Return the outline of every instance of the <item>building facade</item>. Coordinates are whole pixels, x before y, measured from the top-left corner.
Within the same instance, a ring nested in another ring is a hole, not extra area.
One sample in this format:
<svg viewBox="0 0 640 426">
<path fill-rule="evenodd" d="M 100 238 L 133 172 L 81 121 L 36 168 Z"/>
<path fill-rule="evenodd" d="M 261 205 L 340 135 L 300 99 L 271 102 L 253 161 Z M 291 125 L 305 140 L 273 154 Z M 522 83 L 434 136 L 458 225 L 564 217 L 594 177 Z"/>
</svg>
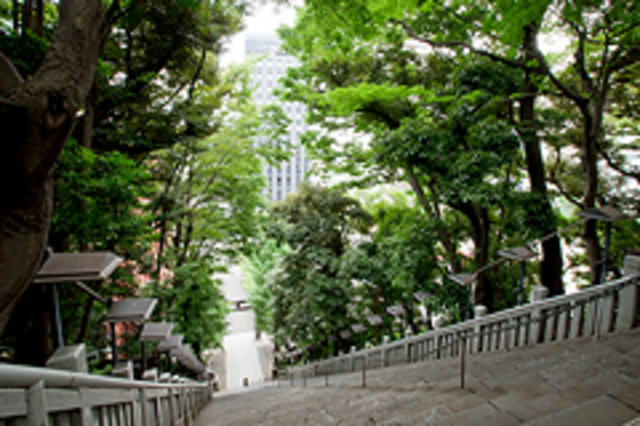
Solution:
<svg viewBox="0 0 640 426">
<path fill-rule="evenodd" d="M 311 165 L 300 142 L 300 137 L 307 129 L 304 121 L 305 109 L 303 104 L 286 102 L 281 104 L 283 111 L 291 121 L 289 136 L 292 149 L 290 160 L 277 166 L 265 165 L 263 172 L 267 185 L 267 197 L 272 201 L 283 200 L 288 193 L 296 192 L 298 187 L 305 179 Z M 254 100 L 258 106 L 279 102 L 273 91 L 279 86 L 278 80 L 286 74 L 287 68 L 298 65 L 296 60 L 279 49 L 279 39 L 272 35 L 247 35 L 245 41 L 245 56 L 248 57 L 256 55 L 262 58 L 256 66 L 252 76 L 255 85 Z M 259 139 L 258 143 L 270 143 L 265 139 Z"/>
</svg>

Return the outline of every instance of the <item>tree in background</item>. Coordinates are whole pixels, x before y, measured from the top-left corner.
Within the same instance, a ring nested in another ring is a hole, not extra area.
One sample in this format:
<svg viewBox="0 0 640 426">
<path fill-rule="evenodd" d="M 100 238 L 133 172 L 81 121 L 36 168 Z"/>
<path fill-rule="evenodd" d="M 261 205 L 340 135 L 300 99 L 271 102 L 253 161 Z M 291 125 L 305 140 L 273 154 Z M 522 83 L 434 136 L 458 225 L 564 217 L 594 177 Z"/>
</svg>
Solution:
<svg viewBox="0 0 640 426">
<path fill-rule="evenodd" d="M 484 3 L 460 1 L 449 4 L 410 2 L 402 4 L 381 0 L 372 2 L 308 2 L 295 27 L 282 32 L 290 52 L 300 58 L 302 67 L 290 74 L 289 95 L 303 99 L 317 111 L 310 114 L 310 119 L 320 121 L 318 117 L 345 114 L 341 119 L 327 121 L 326 129 L 350 128 L 352 132 L 372 132 L 361 122 L 346 118 L 350 109 L 362 115 L 383 116 L 385 127 L 412 108 L 401 99 L 443 101 L 420 88 L 437 74 L 437 68 L 422 66 L 439 58 L 449 66 L 449 75 L 456 75 L 465 67 L 478 69 L 488 62 L 511 78 L 490 104 L 506 106 L 499 118 L 505 129 L 511 128 L 521 142 L 526 166 L 512 169 L 513 183 L 521 183 L 521 170 L 526 172 L 529 189 L 521 201 L 527 215 L 523 224 L 528 233 L 524 240 L 552 233 L 557 229 L 556 216 L 551 204 L 558 193 L 548 191 L 548 166 L 543 163 L 542 149 L 552 143 L 545 121 L 546 106 L 555 99 L 561 99 L 571 107 L 570 117 L 558 131 L 556 141 L 574 126 L 579 133 L 575 146 L 579 148 L 580 179 L 568 177 L 582 186 L 577 201 L 581 208 L 593 207 L 593 194 L 599 183 L 597 170 L 605 164 L 625 182 L 638 177 L 634 169 L 623 163 L 634 147 L 620 138 L 603 138 L 602 119 L 609 113 L 609 89 L 621 94 L 633 89 L 630 78 L 637 64 L 637 11 L 623 17 L 626 4 L 584 4 L 537 2 L 522 4 L 512 2 Z M 347 164 L 343 169 L 357 176 L 371 178 L 362 164 L 372 166 L 374 157 L 356 142 L 338 143 L 327 136 L 310 143 L 335 164 L 341 165 L 335 150 L 351 150 L 358 166 Z M 556 294 L 563 292 L 560 240 L 553 236 L 541 244 L 540 282 Z M 554 61 L 558 55 L 543 55 L 538 40 L 545 34 L 562 34 L 576 42 L 562 54 L 566 62 Z M 584 241 L 589 257 L 592 281 L 597 277 L 599 249 L 594 220 L 585 225 Z M 621 208 L 630 205 L 626 202 L 604 196 L 608 191 L 603 187 L 600 204 L 617 203 Z M 445 244 L 446 230 L 438 230 L 449 253 L 456 253 L 455 243 Z M 597 144 L 602 161 L 593 156 Z M 456 83 L 458 94 L 464 93 L 464 87 Z M 430 215 L 437 216 L 438 209 L 431 208 Z M 307 81 L 306 88 L 294 82 Z M 580 94 L 576 92 L 578 85 L 583 88 Z"/>
<path fill-rule="evenodd" d="M 227 303 L 220 290 L 220 281 L 213 278 L 213 274 L 220 271 L 208 257 L 201 257 L 196 260 L 185 263 L 173 269 L 173 274 L 169 281 L 160 294 L 153 294 L 167 301 L 165 318 L 176 324 L 175 334 L 179 333 L 184 335 L 184 341 L 189 342 L 197 355 L 201 355 L 204 349 L 221 346 L 226 326 L 224 319 L 228 311 Z"/>
<path fill-rule="evenodd" d="M 599 157 L 615 172 L 637 179 L 635 171 L 612 159 L 608 152 L 618 151 L 605 144 L 605 120 L 610 110 L 610 93 L 619 93 L 627 88 L 638 62 L 638 42 L 639 32 L 637 8 L 628 2 L 597 2 L 593 3 L 553 2 L 455 2 L 450 4 L 406 2 L 401 6 L 394 2 L 383 0 L 372 2 L 308 2 L 308 21 L 324 28 L 327 33 L 341 34 L 344 39 L 375 39 L 390 26 L 399 26 L 408 38 L 426 48 L 458 58 L 470 55 L 505 65 L 521 73 L 524 77 L 518 102 L 518 120 L 514 123 L 524 145 L 531 190 L 539 208 L 531 217 L 543 217 L 543 221 L 531 219 L 531 225 L 539 235 L 555 230 L 556 226 L 550 211 L 550 199 L 546 189 L 546 179 L 537 116 L 542 103 L 535 100 L 541 96 L 566 99 L 573 107 L 573 116 L 581 134 L 579 142 L 582 182 L 581 205 L 585 208 L 595 207 L 595 200 L 605 192 L 598 191 Z M 551 238 L 543 243 L 542 281 L 554 294 L 562 290 L 559 240 Z M 594 220 L 585 224 L 583 240 L 588 254 L 592 284 L 598 278 L 600 250 Z M 567 60 L 554 67 L 554 54 L 544 55 L 538 46 L 543 32 L 555 37 L 561 34 L 572 41 L 564 55 Z"/>
<path fill-rule="evenodd" d="M 443 55 L 424 56 L 403 48 L 403 33 L 394 27 L 371 43 L 343 39 L 340 33 L 327 35 L 305 19 L 304 13 L 297 27 L 284 33 L 289 51 L 301 58 L 301 67 L 289 73 L 284 94 L 286 98 L 304 102 L 310 107 L 310 119 L 322 127 L 323 132 L 310 132 L 305 142 L 330 170 L 346 173 L 361 187 L 382 181 L 395 182 L 404 180 L 412 189 L 419 205 L 434 224 L 450 272 L 462 272 L 462 262 L 457 251 L 463 241 L 454 240 L 444 218 L 451 208 L 467 220 L 470 231 L 466 234 L 473 240 L 475 268 L 480 268 L 487 263 L 494 246 L 491 237 L 493 224 L 505 221 L 505 214 L 512 210 L 517 196 L 514 190 L 517 183 L 518 141 L 512 127 L 513 112 L 511 96 L 518 91 L 518 77 L 507 68 L 487 61 L 474 62 L 464 58 L 455 63 Z M 479 276 L 475 299 L 491 308 L 496 301 L 490 272 Z M 335 130 L 354 129 L 353 133 L 335 135 Z"/>
<path fill-rule="evenodd" d="M 322 341 L 337 335 L 338 330 L 350 323 L 346 303 L 351 299 L 352 281 L 340 273 L 344 255 L 351 244 L 350 239 L 359 232 L 364 232 L 371 223 L 371 217 L 362 209 L 357 201 L 338 192 L 303 183 L 296 194 L 291 194 L 283 201 L 275 204 L 270 210 L 273 221 L 270 227 L 269 235 L 281 243 L 286 243 L 292 251 L 284 255 L 268 282 L 273 299 L 273 322 L 271 332 L 279 346 L 289 346 L 293 344 L 302 347 Z M 344 348 L 345 342 L 338 342 L 337 346 L 319 346 L 318 351 L 337 351 L 338 347 Z"/>
<path fill-rule="evenodd" d="M 282 243 L 279 245 L 275 239 L 262 236 L 256 240 L 248 254 L 243 256 L 241 265 L 243 274 L 243 286 L 249 295 L 248 301 L 255 314 L 255 321 L 258 332 L 265 331 L 269 332 L 274 329 L 273 324 L 273 312 L 274 300 L 269 284 L 274 282 L 274 278 L 270 275 L 277 274 L 282 258 L 291 251 L 287 244 Z"/>
<path fill-rule="evenodd" d="M 172 321 L 193 338 L 194 349 L 206 349 L 208 344 L 220 345 L 224 329 L 223 320 L 226 311 L 218 280 L 213 279 L 213 272 L 222 270 L 222 264 L 236 257 L 258 230 L 261 222 L 259 210 L 263 204 L 261 193 L 264 184 L 261 174 L 263 157 L 267 153 L 254 143 L 264 123 L 255 106 L 250 100 L 247 80 L 237 81 L 231 75 L 232 81 L 227 83 L 235 87 L 230 100 L 212 119 L 221 122 L 215 132 L 203 139 L 191 139 L 166 150 L 156 152 L 153 157 L 153 172 L 158 182 L 158 190 L 151 203 L 155 218 L 154 223 L 158 230 L 158 249 L 151 282 L 152 294 L 159 298 L 157 317 Z M 174 272 L 164 280 L 159 272 L 164 268 Z M 198 311 L 207 300 L 212 306 Z M 245 69 L 240 75 L 244 78 L 247 74 Z M 197 324 L 205 320 L 207 325 Z"/>
<path fill-rule="evenodd" d="M 430 313 L 457 312 L 459 306 L 464 300 L 460 287 L 449 282 L 439 280 L 441 269 L 447 263 L 439 261 L 438 248 L 437 223 L 429 218 L 419 206 L 413 205 L 411 195 L 398 191 L 384 191 L 388 193 L 367 204 L 368 209 L 372 212 L 376 225 L 372 238 L 370 261 L 375 268 L 367 279 L 381 288 L 386 306 L 402 305 L 406 313 L 406 325 L 416 334 L 419 330 L 416 318 L 419 313 L 416 309 L 417 301 L 414 295 L 419 292 L 427 292 L 431 294 L 430 305 Z M 455 226 L 447 227 L 453 231 Z M 457 230 L 461 231 L 459 222 Z"/>
<path fill-rule="evenodd" d="M 147 255 L 151 241 L 159 239 L 151 225 L 158 225 L 155 194 L 162 193 L 167 181 L 157 172 L 168 149 L 183 159 L 179 184 L 171 188 L 170 196 L 175 198 L 170 232 L 174 243 L 167 251 L 177 273 L 163 291 L 175 305 L 165 306 L 165 312 L 176 312 L 189 303 L 203 308 L 202 316 L 224 315 L 217 285 L 209 278 L 203 294 L 193 291 L 220 259 L 220 250 L 234 253 L 255 227 L 253 218 L 260 201 L 260 157 L 267 149 L 253 149 L 250 144 L 262 122 L 258 112 L 248 102 L 247 72 L 235 70 L 233 76 L 221 76 L 216 66 L 222 38 L 238 30 L 246 5 L 237 1 L 191 2 L 161 1 L 111 2 L 109 11 L 102 11 L 97 3 L 85 8 L 72 1 L 63 1 L 57 6 L 44 2 L 34 17 L 44 10 L 44 31 L 35 35 L 23 21 L 31 18 L 27 8 L 32 2 L 17 2 L 0 9 L 0 13 L 21 17 L 2 27 L 0 38 L 3 61 L 1 95 L 13 97 L 2 108 L 3 129 L 11 129 L 10 136 L 23 137 L 22 102 L 19 87 L 20 79 L 34 74 L 27 86 L 40 78 L 56 99 L 47 101 L 57 115 L 35 124 L 55 125 L 64 130 L 43 143 L 43 153 L 20 147 L 4 156 L 11 162 L 24 154 L 35 164 L 39 154 L 47 157 L 33 176 L 25 178 L 39 192 L 70 131 L 79 143 L 69 146 L 56 169 L 55 182 L 58 195 L 54 208 L 54 225 L 47 237 L 55 250 L 111 250 L 124 255 L 136 265 L 117 272 L 109 285 L 98 288 L 104 296 L 138 294 L 131 272 L 146 274 L 159 265 Z M 100 348 L 105 343 L 98 337 L 105 309 L 70 291 L 63 305 L 63 321 L 68 335 Z M 40 207 L 51 198 L 50 192 L 37 193 L 37 197 L 25 196 L 20 185 L 7 189 L 14 192 L 15 200 L 31 200 L 40 213 L 31 215 L 18 204 L 15 217 L 39 219 L 39 232 L 47 232 L 47 209 Z M 220 321 L 207 321 L 219 330 L 213 333 L 210 327 L 194 328 L 205 344 L 218 342 L 222 328 Z M 89 73 L 80 77 L 80 92 L 56 92 L 55 83 L 71 84 L 79 79 L 63 73 L 73 69 Z M 33 310 L 28 316 L 42 327 L 37 333 L 45 343 L 49 339 L 46 310 Z M 31 255 L 33 263 L 18 261 L 22 266 L 30 264 L 34 274 L 43 246 L 30 252 L 21 250 L 18 256 Z M 32 353 L 40 365 L 51 352 L 50 341 Z M 11 273 L 13 267 L 3 244 L 0 274 Z M 29 301 L 47 304 L 46 288 L 40 287 Z M 90 28 L 69 30 L 75 23 L 87 24 Z M 63 42 L 51 37 L 55 24 Z M 195 271 L 193 283 L 187 279 L 185 271 Z M 87 43 L 86 51 L 73 52 L 68 46 L 82 48 Z M 39 75 L 40 69 L 52 71 L 47 75 Z M 97 61 L 106 36 L 105 50 Z M 7 295 L 2 302 L 14 303 Z M 54 67 L 61 67 L 63 72 L 56 74 Z M 193 323 L 178 324 L 186 329 Z M 4 167 L 9 177 L 13 169 Z M 9 66 L 8 56 L 17 67 Z M 96 67 L 95 82 L 90 80 Z M 56 56 L 48 62 L 46 54 Z M 65 104 L 67 94 L 73 102 Z M 202 306 L 211 302 L 209 311 Z M 29 240 L 20 236 L 23 245 Z M 87 14 L 77 19 L 74 14 Z"/>
</svg>

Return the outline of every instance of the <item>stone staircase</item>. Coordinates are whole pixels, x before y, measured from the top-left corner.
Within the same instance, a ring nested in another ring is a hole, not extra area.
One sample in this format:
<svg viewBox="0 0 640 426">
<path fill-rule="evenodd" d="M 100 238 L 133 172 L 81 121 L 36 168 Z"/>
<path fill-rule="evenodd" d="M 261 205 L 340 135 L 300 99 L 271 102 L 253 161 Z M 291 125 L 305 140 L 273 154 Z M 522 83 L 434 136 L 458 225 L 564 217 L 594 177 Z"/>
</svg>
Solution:
<svg viewBox="0 0 640 426">
<path fill-rule="evenodd" d="M 358 371 L 329 377 L 329 386 L 325 388 L 325 377 L 320 375 L 307 380 L 305 388 L 302 380 L 296 380 L 293 387 L 287 382 L 239 392 L 217 394 L 196 420 L 195 425 L 487 425 L 497 426 L 517 424 L 579 426 L 602 425 L 640 425 L 640 329 L 609 334 L 598 338 L 589 337 L 548 343 L 544 345 L 514 348 L 509 351 L 478 353 L 466 358 L 466 389 L 460 389 L 460 362 L 458 358 L 448 358 L 367 371 L 366 388 L 362 388 L 362 374 Z"/>
</svg>

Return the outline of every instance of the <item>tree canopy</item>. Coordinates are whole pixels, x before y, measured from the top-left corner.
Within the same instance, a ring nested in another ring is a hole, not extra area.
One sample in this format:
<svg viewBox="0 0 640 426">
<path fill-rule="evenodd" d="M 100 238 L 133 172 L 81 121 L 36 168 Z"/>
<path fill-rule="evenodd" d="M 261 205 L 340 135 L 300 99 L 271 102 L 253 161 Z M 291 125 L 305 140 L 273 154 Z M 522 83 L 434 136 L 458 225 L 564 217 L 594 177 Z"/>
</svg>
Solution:
<svg viewBox="0 0 640 426">
<path fill-rule="evenodd" d="M 93 285 L 94 290 L 108 298 L 145 295 L 161 299 L 155 318 L 174 321 L 198 351 L 221 344 L 226 307 L 213 273 L 237 255 L 245 243 L 258 229 L 262 204 L 262 162 L 282 157 L 282 150 L 253 146 L 259 134 L 279 135 L 277 110 L 261 111 L 252 102 L 248 67 L 235 67 L 223 73 L 218 64 L 223 39 L 240 29 L 247 5 L 242 1 L 170 1 L 92 2 L 86 7 L 73 0 L 64 0 L 58 3 L 22 1 L 2 2 L 0 36 L 1 59 L 0 118 L 12 142 L 5 146 L 10 167 L 3 167 L 4 178 L 19 182 L 4 199 L 16 201 L 3 206 L 0 268 L 3 290 L 3 328 L 13 305 L 31 280 L 48 245 L 56 252 L 110 250 L 126 258 L 126 265 L 107 282 Z M 30 286 L 20 303 L 31 306 L 28 317 L 13 318 L 2 339 L 13 351 L 14 360 L 42 364 L 52 351 L 50 332 L 38 326 L 52 321 L 49 305 L 51 288 Z M 91 350 L 105 346 L 103 319 L 107 308 L 66 286 L 61 286 L 63 327 L 68 340 L 86 342 Z M 16 239 L 14 225 L 32 217 Z M 139 350 L 132 340 L 127 340 L 129 356 Z M 17 338 L 24 332 L 38 336 L 33 340 Z M 16 276 L 10 265 L 21 264 Z"/>
<path fill-rule="evenodd" d="M 299 9 L 295 25 L 280 30 L 282 49 L 299 61 L 280 82 L 279 102 L 302 102 L 310 130 L 301 139 L 314 161 L 312 180 L 284 201 L 268 206 L 263 196 L 262 166 L 287 159 L 289 121 L 278 103 L 259 109 L 252 101 L 251 63 L 221 71 L 219 61 L 223 40 L 240 29 L 249 4 L 241 0 L 22 1 L 0 2 L 0 122 L 6 142 L 0 148 L 0 230 L 0 332 L 13 360 L 41 364 L 51 352 L 51 287 L 29 286 L 49 246 L 54 252 L 110 250 L 126 258 L 126 263 L 108 282 L 92 284 L 93 290 L 110 297 L 150 296 L 159 300 L 154 319 L 173 321 L 198 352 L 221 343 L 226 307 L 214 274 L 241 260 L 259 329 L 273 335 L 279 348 L 306 349 L 309 357 L 321 357 L 369 341 L 431 328 L 430 317 L 441 314 L 451 321 L 462 319 L 469 290 L 474 302 L 495 310 L 515 305 L 516 269 L 496 262 L 498 250 L 526 245 L 540 255 L 524 269 L 528 285 L 545 285 L 552 295 L 564 293 L 567 274 L 577 272 L 577 285 L 597 284 L 603 268 L 600 231 L 595 220 L 556 236 L 579 210 L 611 204 L 632 215 L 638 208 L 638 81 L 640 66 L 640 12 L 633 1 L 473 1 L 310 0 Z M 105 307 L 70 287 L 60 286 L 64 334 L 97 350 L 103 348 Z M 619 262 L 626 248 L 639 245 L 640 225 L 636 219 L 614 224 L 613 262 Z M 467 290 L 449 280 L 449 275 L 480 270 L 475 285 Z M 342 333 L 374 315 L 382 315 L 382 323 L 362 333 Z M 137 356 L 136 339 L 126 338 L 127 353 Z M 404 317 L 385 315 L 385 308 L 402 307 Z M 26 333 L 38 334 L 37 340 L 18 339 Z M 589 264 L 588 277 L 581 275 L 579 266 Z"/>
</svg>

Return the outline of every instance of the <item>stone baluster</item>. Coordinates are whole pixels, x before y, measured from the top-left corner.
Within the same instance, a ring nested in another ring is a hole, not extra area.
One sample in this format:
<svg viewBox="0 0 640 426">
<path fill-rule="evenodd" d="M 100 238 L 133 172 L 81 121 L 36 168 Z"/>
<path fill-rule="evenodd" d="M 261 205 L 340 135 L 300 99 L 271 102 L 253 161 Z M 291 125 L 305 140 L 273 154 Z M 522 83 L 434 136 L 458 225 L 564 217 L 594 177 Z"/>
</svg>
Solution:
<svg viewBox="0 0 640 426">
<path fill-rule="evenodd" d="M 467 346 L 470 353 L 477 353 L 482 350 L 486 350 L 483 344 L 483 337 L 481 333 L 483 332 L 483 326 L 480 321 L 476 321 L 476 323 L 474 326 L 474 336 L 471 336 Z M 476 305 L 474 308 L 474 319 L 477 320 L 487 315 L 487 307 L 482 305 Z"/>
<path fill-rule="evenodd" d="M 550 323 L 555 325 L 552 318 L 544 318 L 542 310 L 535 304 L 547 298 L 548 294 L 548 289 L 543 286 L 537 286 L 532 289 L 531 295 L 533 307 L 531 313 L 531 322 L 529 328 L 529 337 L 528 341 L 531 346 L 545 340 L 545 336 L 542 334 L 543 330 L 547 331 L 544 327 Z M 549 334 L 553 334 L 552 330 Z"/>
</svg>

